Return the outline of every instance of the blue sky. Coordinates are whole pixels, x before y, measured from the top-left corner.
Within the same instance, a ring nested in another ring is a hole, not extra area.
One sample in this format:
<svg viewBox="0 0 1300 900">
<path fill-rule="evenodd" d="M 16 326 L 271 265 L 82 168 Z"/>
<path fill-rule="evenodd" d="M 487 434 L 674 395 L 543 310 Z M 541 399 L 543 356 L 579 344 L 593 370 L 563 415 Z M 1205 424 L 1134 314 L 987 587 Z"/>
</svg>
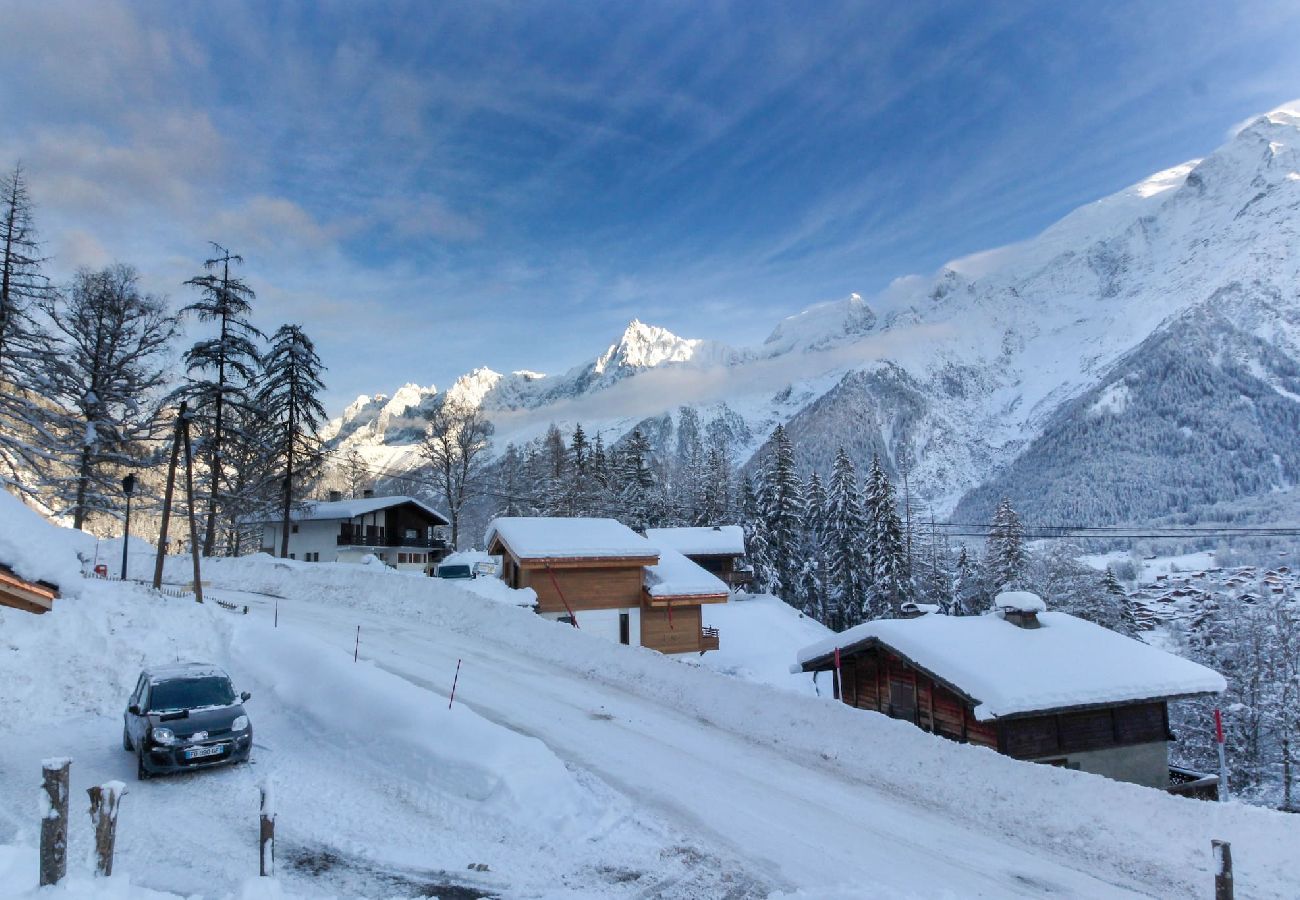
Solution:
<svg viewBox="0 0 1300 900">
<path fill-rule="evenodd" d="M 223 3 L 10 2 L 0 32 L 0 164 L 27 166 L 53 274 L 120 259 L 140 267 L 152 288 L 182 304 L 211 238 L 243 253 L 263 326 L 298 321 L 314 336 L 329 366 L 330 407 L 410 381 L 443 386 L 473 366 L 559 371 L 597 353 L 635 316 L 682 334 L 743 344 L 761 341 L 777 320 L 819 300 L 878 291 L 897 275 L 932 271 L 948 259 L 1030 236 L 1070 210 L 1163 168 L 1213 150 L 1236 122 L 1300 95 L 1300 8 L 1294 3 L 670 3 Z"/>
</svg>

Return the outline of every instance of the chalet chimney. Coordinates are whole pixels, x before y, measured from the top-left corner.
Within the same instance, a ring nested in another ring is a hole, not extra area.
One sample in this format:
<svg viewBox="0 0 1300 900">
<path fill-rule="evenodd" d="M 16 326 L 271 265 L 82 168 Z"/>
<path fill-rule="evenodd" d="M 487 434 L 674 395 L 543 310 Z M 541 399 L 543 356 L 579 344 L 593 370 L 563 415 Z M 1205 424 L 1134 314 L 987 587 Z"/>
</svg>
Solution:
<svg viewBox="0 0 1300 900">
<path fill-rule="evenodd" d="M 328 493 L 328 498 L 329 502 L 338 502 L 342 500 L 342 492 L 338 490 L 330 490 Z"/>
<path fill-rule="evenodd" d="M 375 493 L 374 489 L 363 489 L 363 498 L 367 499 L 371 499 L 375 497 Z"/>
<path fill-rule="evenodd" d="M 1038 613 L 1046 611 L 1046 605 L 1038 595 L 1025 591 L 1005 591 L 995 596 L 994 607 L 1004 620 L 1011 624 L 1024 629 L 1035 629 L 1042 626 L 1038 618 Z"/>
<path fill-rule="evenodd" d="M 924 615 L 924 611 L 920 609 L 916 603 L 908 601 L 902 604 L 900 608 L 900 618 L 909 619 L 917 618 Z"/>
</svg>

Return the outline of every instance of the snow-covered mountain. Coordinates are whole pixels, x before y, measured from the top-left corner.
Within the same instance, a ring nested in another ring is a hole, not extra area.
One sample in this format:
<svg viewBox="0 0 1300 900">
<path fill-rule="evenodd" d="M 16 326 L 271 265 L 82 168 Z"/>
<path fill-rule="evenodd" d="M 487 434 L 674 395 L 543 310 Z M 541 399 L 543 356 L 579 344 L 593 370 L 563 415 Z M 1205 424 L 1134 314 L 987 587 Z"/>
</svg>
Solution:
<svg viewBox="0 0 1300 900">
<path fill-rule="evenodd" d="M 669 439 L 681 406 L 731 423 L 742 463 L 778 422 L 788 423 L 804 466 L 824 469 L 840 444 L 864 462 L 875 452 L 911 471 L 915 489 L 938 512 L 982 514 L 995 493 L 1006 492 L 1041 519 L 1074 516 L 1109 521 L 1183 513 L 1212 500 L 1220 486 L 1233 498 L 1288 489 L 1300 480 L 1300 460 L 1282 447 L 1286 423 L 1300 419 L 1300 386 L 1291 375 L 1300 359 L 1300 257 L 1293 253 L 1300 227 L 1300 106 L 1299 102 L 1258 117 L 1207 158 L 1175 166 L 1070 214 L 1031 240 L 955 260 L 933 275 L 900 278 L 877 296 L 817 304 L 778 323 L 763 345 L 745 350 L 687 338 L 636 321 L 594 360 L 556 376 L 476 370 L 448 390 L 484 406 L 498 424 L 498 444 L 534 437 L 552 423 L 602 431 L 610 441 L 646 419 L 658 440 Z M 418 434 L 420 415 L 440 394 L 409 384 L 391 397 L 359 398 L 331 427 L 331 438 L 390 460 Z M 1132 478 L 1113 478 L 1118 467 L 1139 480 L 1150 475 L 1140 460 L 1157 447 L 1208 480 L 1200 493 L 1148 491 L 1136 506 L 1128 501 Z M 1059 488 L 1024 477 L 1030 469 Z"/>
</svg>

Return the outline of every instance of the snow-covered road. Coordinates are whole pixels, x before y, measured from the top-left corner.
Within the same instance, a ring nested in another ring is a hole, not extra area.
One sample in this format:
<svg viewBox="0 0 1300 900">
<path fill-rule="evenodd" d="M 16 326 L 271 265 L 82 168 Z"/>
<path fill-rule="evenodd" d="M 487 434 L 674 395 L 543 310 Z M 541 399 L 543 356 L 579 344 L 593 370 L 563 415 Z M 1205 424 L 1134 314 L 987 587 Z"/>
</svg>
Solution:
<svg viewBox="0 0 1300 900">
<path fill-rule="evenodd" d="M 564 760 L 593 773 L 635 801 L 695 830 L 704 846 L 744 860 L 753 874 L 779 888 L 809 896 L 1037 896 L 1129 896 L 1141 887 L 1104 882 L 1056 858 L 1045 858 L 949 820 L 909 799 L 891 796 L 866 781 L 848 778 L 816 758 L 796 758 L 679 710 L 669 703 L 654 703 L 584 671 L 579 661 L 570 668 L 523 656 L 481 636 L 431 629 L 391 616 L 302 600 L 280 601 L 281 626 L 305 631 L 350 652 L 357 624 L 361 625 L 361 656 L 409 681 L 445 697 L 458 659 L 463 660 L 456 698 L 491 720 L 544 741 Z"/>
</svg>

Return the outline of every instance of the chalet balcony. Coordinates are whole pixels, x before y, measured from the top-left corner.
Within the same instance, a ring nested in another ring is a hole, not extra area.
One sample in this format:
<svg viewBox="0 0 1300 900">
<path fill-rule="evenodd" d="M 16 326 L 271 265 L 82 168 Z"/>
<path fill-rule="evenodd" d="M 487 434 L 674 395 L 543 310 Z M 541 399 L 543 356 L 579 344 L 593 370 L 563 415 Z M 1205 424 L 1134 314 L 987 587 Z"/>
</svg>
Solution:
<svg viewBox="0 0 1300 900">
<path fill-rule="evenodd" d="M 1217 775 L 1209 775 L 1173 765 L 1169 765 L 1169 772 L 1170 781 L 1167 791 L 1172 794 L 1198 799 L 1217 801 L 1219 797 L 1219 779 Z"/>
<path fill-rule="evenodd" d="M 745 570 L 738 570 L 720 575 L 721 579 L 732 588 L 740 588 L 749 585 L 753 580 L 753 572 Z"/>
<path fill-rule="evenodd" d="M 699 642 L 700 653 L 719 649 L 720 641 L 719 629 L 712 627 L 705 626 L 701 628 L 700 644 Z"/>
<path fill-rule="evenodd" d="M 384 536 L 363 534 L 352 532 L 338 534 L 336 541 L 336 546 L 388 548 L 412 548 L 436 550 L 446 549 L 446 541 L 440 538 L 412 537 L 389 535 Z"/>
</svg>

